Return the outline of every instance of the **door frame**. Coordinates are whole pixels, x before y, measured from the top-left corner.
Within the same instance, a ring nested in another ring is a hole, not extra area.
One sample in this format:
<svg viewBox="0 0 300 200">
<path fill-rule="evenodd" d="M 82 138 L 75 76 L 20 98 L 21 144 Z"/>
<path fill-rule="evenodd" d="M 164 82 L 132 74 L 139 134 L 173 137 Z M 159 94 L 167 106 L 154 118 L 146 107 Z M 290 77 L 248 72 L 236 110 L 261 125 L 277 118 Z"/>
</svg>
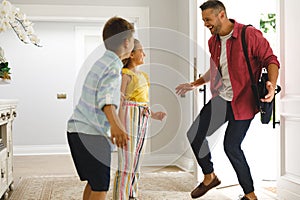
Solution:
<svg viewBox="0 0 300 200">
<path fill-rule="evenodd" d="M 280 24 L 281 28 L 280 35 L 281 57 L 281 80 L 280 80 L 282 88 L 281 97 L 281 102 L 280 119 L 281 123 L 280 144 L 280 162 L 279 160 L 280 169 L 277 190 L 279 199 L 283 199 L 296 200 L 300 199 L 300 172 L 299 168 L 300 162 L 298 154 L 299 154 L 300 137 L 298 135 L 300 124 L 300 112 L 299 108 L 300 98 L 299 88 L 295 90 L 298 80 L 297 79 L 299 71 L 297 65 L 298 61 L 298 57 L 296 49 L 298 48 L 299 44 L 296 39 L 300 32 L 299 28 L 294 29 L 294 24 L 297 23 L 298 16 L 300 16 L 299 12 L 297 11 L 298 5 L 298 1 L 280 1 Z M 285 87 L 289 85 L 290 87 Z"/>
</svg>

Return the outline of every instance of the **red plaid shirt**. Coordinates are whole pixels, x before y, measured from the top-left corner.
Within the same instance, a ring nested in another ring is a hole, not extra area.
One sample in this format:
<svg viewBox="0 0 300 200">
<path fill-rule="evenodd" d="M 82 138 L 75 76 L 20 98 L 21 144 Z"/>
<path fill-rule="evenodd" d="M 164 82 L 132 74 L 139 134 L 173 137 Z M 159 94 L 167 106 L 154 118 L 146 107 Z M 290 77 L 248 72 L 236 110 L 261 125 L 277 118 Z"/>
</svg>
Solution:
<svg viewBox="0 0 300 200">
<path fill-rule="evenodd" d="M 227 50 L 227 55 L 228 69 L 233 92 L 233 98 L 231 102 L 232 107 L 235 119 L 238 120 L 244 120 L 253 118 L 258 111 L 256 106 L 251 88 L 251 81 L 246 61 L 244 56 L 241 39 L 241 32 L 243 24 L 238 23 L 231 19 L 234 24 L 233 34 L 231 38 L 227 40 L 226 48 Z M 257 81 L 259 79 L 262 69 L 267 67 L 270 64 L 275 64 L 279 67 L 280 65 L 278 59 L 273 53 L 268 41 L 265 39 L 260 31 L 251 26 L 246 29 L 246 40 L 248 47 L 248 52 L 252 70 Z M 211 54 L 210 71 L 210 87 L 213 98 L 214 97 L 220 94 L 218 90 L 222 84 L 221 78 L 218 74 L 218 68 L 220 59 L 221 47 L 221 42 L 219 36 L 214 35 L 208 40 L 209 50 Z"/>
</svg>

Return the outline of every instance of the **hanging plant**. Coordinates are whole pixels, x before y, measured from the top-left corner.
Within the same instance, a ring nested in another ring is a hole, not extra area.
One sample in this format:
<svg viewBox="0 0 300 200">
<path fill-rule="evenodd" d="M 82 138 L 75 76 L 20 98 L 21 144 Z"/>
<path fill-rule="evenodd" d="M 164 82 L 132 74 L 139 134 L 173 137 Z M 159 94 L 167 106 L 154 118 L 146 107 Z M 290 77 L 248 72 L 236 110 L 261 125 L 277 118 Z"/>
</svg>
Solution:
<svg viewBox="0 0 300 200">
<path fill-rule="evenodd" d="M 30 21 L 28 19 L 26 15 L 8 1 L 7 0 L 3 0 L 1 4 L 0 5 L 0 33 L 12 28 L 20 40 L 24 43 L 31 43 L 37 46 L 41 46 L 39 44 L 40 40 L 39 39 L 35 33 L 33 27 L 34 24 Z"/>
<path fill-rule="evenodd" d="M 41 47 L 39 38 L 35 34 L 33 27 L 33 23 L 27 19 L 27 16 L 23 13 L 21 12 L 19 8 L 17 8 L 8 1 L 7 0 L 3 0 L 0 5 L 0 33 L 5 31 L 11 28 L 15 32 L 17 36 L 22 42 L 26 44 L 31 43 L 38 47 Z M 5 58 L 4 55 L 4 51 L 0 46 L 0 78 L 4 80 L 9 80 L 11 79 L 10 74 L 10 68 L 8 67 L 8 63 Z"/>
</svg>

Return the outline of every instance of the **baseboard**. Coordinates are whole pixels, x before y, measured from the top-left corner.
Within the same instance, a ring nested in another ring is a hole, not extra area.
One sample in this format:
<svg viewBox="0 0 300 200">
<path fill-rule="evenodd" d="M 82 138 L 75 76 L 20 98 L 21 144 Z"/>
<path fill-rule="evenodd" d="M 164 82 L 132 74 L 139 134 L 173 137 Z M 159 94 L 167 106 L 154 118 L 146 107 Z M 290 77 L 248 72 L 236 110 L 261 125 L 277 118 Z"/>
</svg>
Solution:
<svg viewBox="0 0 300 200">
<path fill-rule="evenodd" d="M 194 163 L 193 159 L 187 158 L 181 155 L 182 156 L 180 156 L 176 154 L 148 154 L 143 157 L 142 167 L 143 166 L 169 166 L 171 165 L 176 166 L 180 168 L 185 171 L 192 172 L 194 169 Z"/>
<path fill-rule="evenodd" d="M 192 158 L 188 158 L 183 156 L 181 156 L 177 161 L 176 163 L 178 167 L 184 170 L 185 171 L 190 172 L 194 172 L 195 166 L 194 160 Z"/>
<path fill-rule="evenodd" d="M 14 145 L 13 149 L 13 153 L 15 156 L 28 155 L 47 155 L 64 154 L 70 154 L 70 151 L 68 145 Z"/>
<path fill-rule="evenodd" d="M 298 200 L 300 199 L 300 185 L 298 176 L 292 175 L 287 175 L 280 177 L 278 180 L 277 187 L 278 199 Z"/>
</svg>

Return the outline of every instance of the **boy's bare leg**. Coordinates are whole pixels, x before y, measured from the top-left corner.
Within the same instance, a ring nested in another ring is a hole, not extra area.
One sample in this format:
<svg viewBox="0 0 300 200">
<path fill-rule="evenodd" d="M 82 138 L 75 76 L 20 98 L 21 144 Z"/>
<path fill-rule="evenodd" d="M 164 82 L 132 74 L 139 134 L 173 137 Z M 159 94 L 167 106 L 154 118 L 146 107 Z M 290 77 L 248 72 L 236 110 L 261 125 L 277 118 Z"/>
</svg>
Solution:
<svg viewBox="0 0 300 200">
<path fill-rule="evenodd" d="M 83 200 L 89 200 L 89 195 L 90 197 L 91 191 L 92 191 L 90 186 L 89 183 L 87 183 L 84 190 L 83 195 Z"/>
<path fill-rule="evenodd" d="M 106 196 L 107 192 L 105 191 L 97 192 L 93 191 L 92 190 L 90 195 L 89 200 L 105 200 L 106 198 Z"/>
<path fill-rule="evenodd" d="M 101 192 L 97 192 L 93 191 L 92 190 L 89 184 L 87 183 L 85 188 L 84 191 L 83 196 L 83 200 L 105 200 L 107 192 L 105 191 Z"/>
</svg>

